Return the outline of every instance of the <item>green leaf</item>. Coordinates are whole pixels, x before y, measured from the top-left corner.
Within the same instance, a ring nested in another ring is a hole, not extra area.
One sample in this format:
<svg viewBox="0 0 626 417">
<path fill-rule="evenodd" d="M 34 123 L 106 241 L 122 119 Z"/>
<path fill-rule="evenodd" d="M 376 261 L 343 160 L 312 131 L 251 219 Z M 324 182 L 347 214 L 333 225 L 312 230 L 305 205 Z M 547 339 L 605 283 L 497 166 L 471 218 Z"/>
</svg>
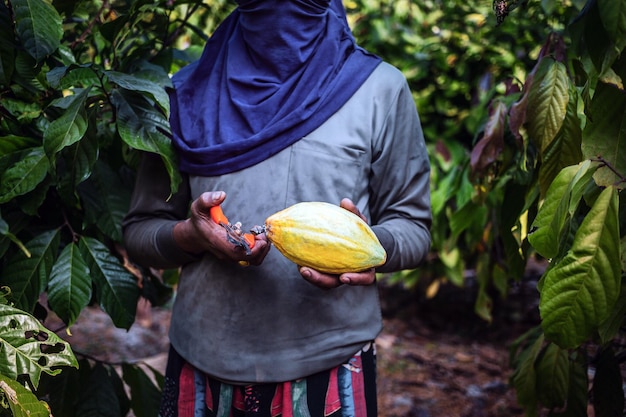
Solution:
<svg viewBox="0 0 626 417">
<path fill-rule="evenodd" d="M 569 362 L 569 380 L 568 395 L 566 403 L 566 408 L 564 411 L 550 414 L 550 417 L 588 417 L 587 411 L 588 405 L 588 389 L 589 385 L 586 357 L 578 352 L 574 354 L 574 359 Z"/>
<path fill-rule="evenodd" d="M 118 417 L 126 415 L 122 408 L 122 404 L 118 396 L 117 383 L 119 378 L 116 372 L 112 367 L 106 366 L 101 363 L 96 363 L 87 381 L 85 381 L 79 395 L 75 410 L 77 416 L 86 417 Z"/>
<path fill-rule="evenodd" d="M 569 80 L 565 66 L 561 63 L 549 58 L 543 58 L 539 65 L 529 93 L 526 119 L 530 136 L 535 142 L 542 152 L 550 145 L 559 131 L 565 119 L 569 97 Z"/>
<path fill-rule="evenodd" d="M 44 290 L 47 284 L 49 275 L 52 268 L 59 244 L 59 235 L 58 230 L 51 230 L 41 234 L 25 244 L 26 250 L 31 254 L 30 258 L 26 256 L 23 251 L 16 254 L 9 260 L 0 277 L 0 284 L 10 287 L 17 307 L 27 311 L 32 312 L 37 301 L 40 295 Z"/>
<path fill-rule="evenodd" d="M 113 90 L 111 98 L 117 110 L 117 129 L 122 139 L 132 148 L 158 154 L 162 157 L 171 180 L 171 188 L 174 193 L 181 180 L 177 165 L 176 155 L 171 141 L 168 136 L 170 132 L 169 121 L 144 98 L 139 95 L 117 90 Z"/>
<path fill-rule="evenodd" d="M 49 162 L 41 146 L 32 149 L 25 157 L 6 170 L 0 177 L 0 204 L 5 203 L 20 195 L 23 195 L 35 189 L 46 177 L 49 166 Z"/>
<path fill-rule="evenodd" d="M 134 322 L 139 291 L 137 279 L 125 269 L 118 259 L 111 255 L 109 250 L 98 240 L 88 237 L 82 237 L 79 244 L 83 257 L 90 268 L 90 273 L 95 284 L 96 295 L 102 308 L 111 318 L 116 327 L 129 329 Z"/>
<path fill-rule="evenodd" d="M 46 74 L 47 80 L 53 88 L 62 89 L 68 89 L 74 87 L 80 87 L 87 88 L 95 85 L 99 85 L 101 81 L 96 70 L 92 64 L 79 65 L 81 66 L 72 65 L 68 67 L 58 67 L 53 69 Z"/>
<path fill-rule="evenodd" d="M 115 71 L 105 71 L 105 73 L 111 82 L 125 89 L 149 94 L 158 104 L 161 109 L 165 114 L 165 118 L 169 117 L 170 107 L 169 97 L 164 87 L 170 87 L 171 83 L 165 86 L 160 85 L 154 82 L 131 74 L 127 74 Z"/>
<path fill-rule="evenodd" d="M 12 0 L 11 2 L 15 17 L 17 33 L 24 47 L 29 54 L 38 61 L 38 62 L 58 49 L 63 32 L 62 20 L 57 11 L 49 4 L 42 0 Z"/>
<path fill-rule="evenodd" d="M 622 51 L 626 46 L 626 1 L 622 0 L 598 0 L 598 5 L 601 19 L 604 25 L 604 27 L 613 42 L 615 42 L 615 47 L 617 51 Z"/>
<path fill-rule="evenodd" d="M 531 232 L 528 236 L 528 240 L 540 255 L 548 259 L 554 258 L 559 252 L 560 243 L 559 238 L 565 233 L 564 229 L 577 208 L 582 198 L 584 189 L 588 184 L 595 169 L 589 161 L 584 161 L 583 163 L 563 168 L 556 177 L 547 191 L 546 196 L 531 226 Z"/>
<path fill-rule="evenodd" d="M 13 135 L 8 135 L 0 137 L 0 157 L 4 157 L 10 154 L 29 148 L 35 147 L 40 143 L 33 138 Z"/>
<path fill-rule="evenodd" d="M 79 192 L 84 204 L 86 215 L 86 221 L 94 224 L 105 234 L 112 239 L 118 242 L 122 242 L 122 232 L 121 227 L 122 221 L 129 208 L 131 195 L 131 191 L 122 182 L 119 176 L 108 167 L 103 161 L 95 165 L 91 177 L 79 187 Z M 108 191 L 112 189 L 116 190 L 115 194 Z"/>
<path fill-rule="evenodd" d="M 0 85 L 8 85 L 13 74 L 14 68 L 15 53 L 14 38 L 14 33 L 12 27 L 12 21 L 9 10 L 4 2 L 0 2 Z"/>
<path fill-rule="evenodd" d="M 70 103 L 65 112 L 58 118 L 50 123 L 44 134 L 43 141 L 45 151 L 49 159 L 53 160 L 56 153 L 62 149 L 80 140 L 85 134 L 87 127 L 87 121 L 85 107 L 86 100 L 89 95 L 90 87 L 73 96 L 65 97 Z"/>
<path fill-rule="evenodd" d="M 475 203 L 471 201 L 462 207 L 451 216 L 449 225 L 450 227 L 452 236 L 457 237 L 465 230 L 477 225 L 484 225 L 486 217 L 488 213 L 487 208 L 485 205 Z"/>
<path fill-rule="evenodd" d="M 582 147 L 584 158 L 595 158 L 600 157 L 611 165 L 615 170 L 623 175 L 626 171 L 626 94 L 613 86 L 602 83 L 598 83 L 594 96 L 589 107 L 590 117 L 584 132 Z M 612 170 L 606 167 L 599 170 L 594 177 L 599 186 L 604 186 L 616 185 L 620 178 Z M 625 188 L 626 184 L 622 183 L 620 187 Z"/>
<path fill-rule="evenodd" d="M 141 367 L 125 363 L 122 365 L 123 375 L 123 379 L 130 389 L 131 407 L 136 417 L 149 417 L 158 415 L 161 397 L 161 391 L 154 384 L 151 379 Z"/>
<path fill-rule="evenodd" d="M 8 407 L 11 412 L 13 417 L 50 417 L 51 413 L 47 405 L 44 401 L 40 401 L 34 394 L 19 383 L 5 376 L 0 374 L 0 394 L 4 394 Z"/>
<path fill-rule="evenodd" d="M 37 388 L 42 371 L 52 376 L 61 373 L 60 367 L 77 367 L 77 362 L 69 344 L 64 341 L 53 332 L 42 326 L 36 318 L 16 308 L 0 303 L 0 374 L 16 379 L 20 375 L 28 375 L 33 386 Z"/>
<path fill-rule="evenodd" d="M 582 137 L 581 121 L 578 115 L 578 96 L 575 88 L 571 85 L 570 92 L 570 98 L 567 107 L 566 115 L 562 126 L 559 132 L 551 144 L 547 146 L 541 157 L 541 164 L 539 172 L 539 182 L 541 190 L 541 194 L 545 196 L 545 193 L 556 176 L 565 167 L 578 164 L 583 159 L 581 147 Z"/>
<path fill-rule="evenodd" d="M 619 261 L 619 223 L 617 213 L 617 189 L 609 187 L 604 189 L 583 221 L 576 233 L 572 247 L 565 257 L 544 275 L 539 308 L 542 319 L 542 326 L 547 338 L 563 348 L 573 348 L 578 346 L 588 338 L 608 318 L 619 295 L 621 276 L 621 269 Z"/>
<path fill-rule="evenodd" d="M 622 279 L 620 295 L 609 317 L 599 328 L 599 336 L 602 344 L 607 344 L 619 334 L 620 329 L 624 323 L 624 319 L 626 316 L 626 280 Z M 621 242 L 622 250 L 624 247 L 624 241 Z"/>
<path fill-rule="evenodd" d="M 569 373 L 570 369 L 568 351 L 560 348 L 553 343 L 549 343 L 542 352 L 535 365 L 536 373 L 538 400 L 541 404 L 549 408 L 562 407 L 567 399 L 570 377 Z"/>
<path fill-rule="evenodd" d="M 92 290 L 92 284 L 88 266 L 83 259 L 80 250 L 76 244 L 70 243 L 63 250 L 59 256 L 52 269 L 48 286 L 48 301 L 52 309 L 63 321 L 69 327 L 74 323 L 82 310 L 90 301 Z"/>
<path fill-rule="evenodd" d="M 535 369 L 535 363 L 541 350 L 544 340 L 543 333 L 521 352 L 512 376 L 512 383 L 516 390 L 518 400 L 519 404 L 526 408 L 527 416 L 536 415 L 537 407 L 537 377 Z"/>
</svg>

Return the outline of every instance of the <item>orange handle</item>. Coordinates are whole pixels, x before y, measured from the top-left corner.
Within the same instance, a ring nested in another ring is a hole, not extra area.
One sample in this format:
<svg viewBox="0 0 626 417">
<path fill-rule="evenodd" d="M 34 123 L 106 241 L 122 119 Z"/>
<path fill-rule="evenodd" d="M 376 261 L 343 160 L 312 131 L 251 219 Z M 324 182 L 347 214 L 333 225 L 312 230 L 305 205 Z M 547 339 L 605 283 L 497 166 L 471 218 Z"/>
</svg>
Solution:
<svg viewBox="0 0 626 417">
<path fill-rule="evenodd" d="M 222 209 L 220 205 L 216 206 L 212 206 L 210 209 L 210 215 L 212 220 L 217 224 L 229 225 L 227 224 L 229 223 L 228 219 L 224 214 Z"/>
<path fill-rule="evenodd" d="M 255 243 L 255 236 L 251 233 L 245 233 L 243 236 L 249 247 L 251 249 L 254 247 Z"/>
</svg>

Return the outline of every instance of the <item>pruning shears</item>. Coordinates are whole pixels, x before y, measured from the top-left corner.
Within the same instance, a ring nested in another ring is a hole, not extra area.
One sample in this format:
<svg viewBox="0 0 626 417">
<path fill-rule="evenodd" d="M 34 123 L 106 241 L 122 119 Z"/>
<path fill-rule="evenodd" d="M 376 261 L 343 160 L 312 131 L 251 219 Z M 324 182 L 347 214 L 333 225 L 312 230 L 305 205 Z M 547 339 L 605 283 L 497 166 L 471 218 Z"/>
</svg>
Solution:
<svg viewBox="0 0 626 417">
<path fill-rule="evenodd" d="M 255 244 L 255 233 L 247 233 L 243 232 L 240 221 L 234 224 L 230 223 L 228 219 L 224 214 L 221 205 L 210 207 L 210 215 L 212 220 L 217 224 L 223 227 L 226 231 L 228 241 L 236 246 L 243 247 L 247 255 L 251 255 L 251 250 Z"/>
</svg>

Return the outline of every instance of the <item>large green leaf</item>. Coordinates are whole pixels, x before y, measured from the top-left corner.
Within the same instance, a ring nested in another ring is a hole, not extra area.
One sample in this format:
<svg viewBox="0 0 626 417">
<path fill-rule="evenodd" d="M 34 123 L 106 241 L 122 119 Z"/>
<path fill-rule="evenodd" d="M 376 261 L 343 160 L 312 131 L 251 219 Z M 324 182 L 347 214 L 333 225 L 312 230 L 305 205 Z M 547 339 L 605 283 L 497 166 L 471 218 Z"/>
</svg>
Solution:
<svg viewBox="0 0 626 417">
<path fill-rule="evenodd" d="M 578 106 L 579 102 L 577 92 L 573 86 L 570 87 L 570 96 L 563 125 L 552 143 L 546 147 L 541 157 L 541 164 L 539 172 L 539 183 L 542 195 L 544 195 L 552 182 L 561 169 L 569 166 L 578 164 L 583 158 L 581 149 L 582 137 L 581 121 L 578 115 Z"/>
<path fill-rule="evenodd" d="M 171 87 L 171 83 L 168 78 L 168 85 L 160 85 L 150 80 L 147 80 L 131 74 L 127 74 L 115 71 L 106 71 L 105 73 L 110 81 L 125 89 L 149 94 L 154 99 L 165 114 L 166 117 L 169 117 L 170 106 L 169 97 L 164 87 Z"/>
<path fill-rule="evenodd" d="M 4 394 L 8 407 L 11 412 L 13 417 L 50 417 L 50 411 L 47 405 L 44 401 L 40 401 L 32 392 L 16 381 L 0 374 L 0 394 Z"/>
<path fill-rule="evenodd" d="M 43 0 L 12 0 L 11 2 L 14 12 L 17 32 L 22 44 L 31 56 L 38 61 L 40 61 L 58 49 L 63 32 L 62 21 L 57 11 L 48 3 Z"/>
<path fill-rule="evenodd" d="M 42 147 L 38 147 L 32 149 L 25 157 L 6 170 L 0 177 L 0 204 L 5 203 L 9 201 L 17 196 L 25 194 L 36 188 L 38 184 L 42 182 L 46 176 L 49 166 L 49 161 L 44 152 Z"/>
<path fill-rule="evenodd" d="M 571 249 L 563 259 L 545 274 L 541 292 L 540 307 L 543 328 L 547 338 L 563 348 L 574 348 L 589 338 L 609 316 L 620 292 L 621 272 L 619 253 L 620 249 L 618 211 L 618 196 L 616 188 L 608 187 L 602 191 L 577 231 Z"/>
<path fill-rule="evenodd" d="M 48 301 L 53 311 L 63 320 L 66 325 L 71 326 L 76 320 L 83 308 L 89 303 L 92 292 L 92 285 L 91 278 L 89 274 L 89 268 L 83 259 L 80 251 L 78 247 L 75 243 L 69 243 L 62 251 L 52 269 L 48 286 Z"/>
<path fill-rule="evenodd" d="M 79 192 L 84 204 L 86 215 L 86 221 L 91 224 L 95 224 L 97 228 L 112 239 L 118 242 L 122 242 L 122 233 L 121 226 L 123 218 L 127 212 L 130 202 L 131 193 L 129 189 L 125 187 L 119 176 L 109 167 L 102 162 L 96 164 L 90 178 L 79 187 Z M 110 192 L 111 189 L 117 190 L 114 193 Z"/>
<path fill-rule="evenodd" d="M 58 230 L 51 230 L 41 234 L 25 244 L 26 249 L 31 256 L 27 256 L 23 251 L 16 254 L 9 260 L 0 277 L 0 284 L 8 286 L 12 290 L 12 294 L 16 306 L 29 312 L 33 311 L 35 304 L 47 285 L 49 275 L 55 259 L 59 244 L 59 235 Z"/>
<path fill-rule="evenodd" d="M 131 406 L 136 417 L 150 417 L 158 415 L 161 396 L 161 390 L 153 383 L 151 379 L 142 368 L 136 365 L 124 364 L 122 366 L 124 382 L 129 386 L 131 395 Z"/>
<path fill-rule="evenodd" d="M 582 146 L 584 158 L 595 158 L 600 157 L 610 164 L 612 168 L 622 175 L 626 172 L 626 94 L 614 86 L 602 83 L 598 83 L 594 96 L 589 107 L 590 119 L 584 131 L 584 138 Z M 595 178 L 599 185 L 603 186 L 616 185 L 620 179 L 613 170 L 608 168 L 602 168 L 596 173 Z M 622 183 L 618 186 L 625 188 L 626 184 Z"/>
<path fill-rule="evenodd" d="M 519 404 L 525 407 L 529 416 L 536 415 L 537 401 L 538 401 L 537 392 L 537 376 L 535 368 L 535 363 L 541 351 L 544 340 L 543 334 L 540 334 L 531 344 L 522 351 L 512 376 L 512 382 L 515 387 Z M 534 411 L 532 415 L 528 413 Z"/>
<path fill-rule="evenodd" d="M 550 408 L 561 407 L 565 404 L 567 398 L 570 379 L 569 351 L 560 348 L 552 343 L 548 343 L 535 364 L 537 387 L 537 391 L 539 402 L 543 405 Z"/>
<path fill-rule="evenodd" d="M 551 144 L 559 131 L 565 119 L 569 97 L 569 80 L 565 66 L 561 63 L 549 58 L 543 58 L 539 65 L 529 93 L 526 117 L 529 135 L 542 152 Z"/>
<path fill-rule="evenodd" d="M 0 303 L 0 374 L 16 379 L 20 375 L 29 375 L 31 382 L 36 389 L 42 372 L 52 375 L 57 375 L 62 371 L 61 367 L 77 367 L 77 362 L 69 344 L 64 341 L 53 332 L 42 326 L 36 318 L 16 308 Z"/>
<path fill-rule="evenodd" d="M 163 160 L 171 180 L 172 191 L 176 190 L 181 180 L 177 167 L 177 160 L 172 143 L 168 136 L 170 129 L 169 123 L 162 113 L 158 112 L 145 98 L 138 94 L 117 89 L 112 92 L 111 98 L 117 110 L 117 129 L 123 141 L 133 148 L 140 150 L 159 154 Z"/>
<path fill-rule="evenodd" d="M 550 259 L 554 258 L 559 253 L 560 243 L 559 238 L 566 233 L 567 223 L 576 210 L 582 197 L 584 189 L 588 184 L 595 169 L 588 160 L 580 164 L 567 167 L 561 170 L 550 186 L 538 213 L 531 227 L 531 232 L 528 236 L 528 240 L 538 253 L 544 257 Z"/>
<path fill-rule="evenodd" d="M 78 394 L 78 400 L 75 409 L 76 416 L 85 417 L 118 417 L 127 415 L 124 409 L 123 403 L 120 399 L 118 393 L 118 385 L 119 377 L 113 367 L 103 365 L 102 363 L 96 363 L 91 373 L 88 378 L 84 383 L 81 390 Z"/>
<path fill-rule="evenodd" d="M 598 5 L 602 21 L 605 29 L 614 43 L 615 41 L 616 51 L 622 51 L 626 46 L 626 0 L 598 0 Z"/>
<path fill-rule="evenodd" d="M 86 100 L 89 95 L 90 87 L 73 96 L 64 97 L 69 103 L 64 113 L 58 118 L 51 122 L 44 133 L 43 140 L 44 148 L 49 159 L 52 160 L 57 152 L 66 147 L 80 140 L 85 134 L 87 127 L 87 120 L 85 108 L 85 104 Z"/>
<path fill-rule="evenodd" d="M 118 259 L 111 254 L 107 247 L 97 240 L 89 237 L 82 237 L 79 244 L 83 257 L 89 266 L 91 275 L 96 287 L 96 295 L 101 307 L 111 318 L 116 327 L 129 329 L 135 320 L 136 307 L 139 296 L 139 287 L 137 279 L 125 269 Z"/>
<path fill-rule="evenodd" d="M 15 51 L 14 42 L 14 34 L 12 28 L 12 24 L 9 11 L 4 1 L 0 3 L 0 85 L 8 85 L 13 73 L 14 67 Z"/>
</svg>

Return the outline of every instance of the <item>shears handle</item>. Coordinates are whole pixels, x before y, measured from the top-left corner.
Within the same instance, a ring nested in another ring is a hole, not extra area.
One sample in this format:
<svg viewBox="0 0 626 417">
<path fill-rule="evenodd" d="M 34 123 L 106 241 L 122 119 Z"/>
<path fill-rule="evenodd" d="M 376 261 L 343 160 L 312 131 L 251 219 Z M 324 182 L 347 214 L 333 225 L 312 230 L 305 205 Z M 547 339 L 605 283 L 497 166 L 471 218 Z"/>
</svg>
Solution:
<svg viewBox="0 0 626 417">
<path fill-rule="evenodd" d="M 245 247 L 247 245 L 247 249 L 252 249 L 255 244 L 255 238 L 254 234 L 250 233 L 241 233 L 239 229 L 231 225 L 228 219 L 223 212 L 223 211 L 220 205 L 210 207 L 210 216 L 213 221 L 217 224 L 222 226 L 226 229 L 229 236 Z M 232 235 L 237 235 L 237 238 Z"/>
</svg>

